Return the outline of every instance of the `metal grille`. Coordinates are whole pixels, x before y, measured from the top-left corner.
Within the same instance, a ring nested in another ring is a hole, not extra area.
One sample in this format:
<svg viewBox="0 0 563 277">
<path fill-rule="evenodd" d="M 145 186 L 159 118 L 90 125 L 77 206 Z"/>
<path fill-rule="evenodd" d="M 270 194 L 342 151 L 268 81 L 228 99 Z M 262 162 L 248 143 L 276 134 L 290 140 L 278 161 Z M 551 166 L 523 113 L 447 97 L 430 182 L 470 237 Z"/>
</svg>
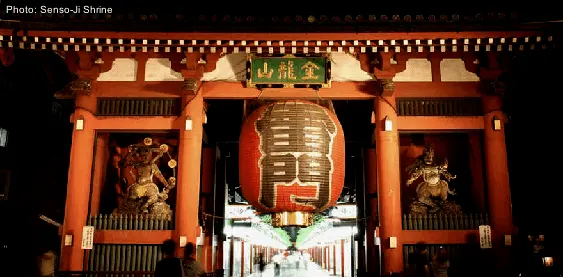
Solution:
<svg viewBox="0 0 563 277">
<path fill-rule="evenodd" d="M 479 98 L 424 98 L 410 99 L 402 98 L 397 100 L 397 111 L 399 116 L 478 116 L 483 115 L 481 99 Z"/>
<path fill-rule="evenodd" d="M 97 116 L 177 116 L 180 112 L 180 98 L 168 98 L 156 99 L 152 98 L 148 99 L 142 98 L 132 99 L 104 98 L 98 99 L 97 112 Z"/>
<path fill-rule="evenodd" d="M 489 225 L 489 218 L 488 214 L 475 214 L 453 215 L 413 215 L 409 214 L 407 215 L 403 215 L 403 230 L 473 230 L 478 229 L 480 225 Z"/>
</svg>

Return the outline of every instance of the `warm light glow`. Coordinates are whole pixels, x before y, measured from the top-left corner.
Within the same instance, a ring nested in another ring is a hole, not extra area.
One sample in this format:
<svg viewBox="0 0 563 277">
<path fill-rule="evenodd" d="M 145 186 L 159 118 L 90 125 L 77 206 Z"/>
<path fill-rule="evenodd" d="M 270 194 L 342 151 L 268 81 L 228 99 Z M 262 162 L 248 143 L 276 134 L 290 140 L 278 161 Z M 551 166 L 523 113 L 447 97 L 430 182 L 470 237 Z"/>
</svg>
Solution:
<svg viewBox="0 0 563 277">
<path fill-rule="evenodd" d="M 204 114 L 204 115 L 203 119 L 204 117 L 203 124 L 207 124 L 208 123 L 208 119 L 206 114 Z"/>
<path fill-rule="evenodd" d="M 553 266 L 553 257 L 543 257 L 542 259 L 544 266 L 549 267 Z"/>
<path fill-rule="evenodd" d="M 341 219 L 345 218 L 347 219 L 352 218 L 356 218 L 357 214 L 357 206 L 355 205 L 338 205 L 331 210 L 329 215 L 334 218 L 341 218 Z"/>
<path fill-rule="evenodd" d="M 191 118 L 191 116 L 187 116 L 185 124 L 185 130 L 189 131 L 193 129 L 193 122 Z"/>
<path fill-rule="evenodd" d="M 66 234 L 64 238 L 64 246 L 72 246 L 73 242 L 73 235 L 69 234 Z"/>
<path fill-rule="evenodd" d="M 252 206 L 248 205 L 227 205 L 225 208 L 225 218 L 230 219 L 251 219 L 256 218 L 260 218 L 256 216 L 255 211 Z"/>
<path fill-rule="evenodd" d="M 326 221 L 316 226 L 316 230 L 312 231 L 305 240 L 302 244 L 297 246 L 300 249 L 307 249 L 316 246 L 320 244 L 328 244 L 343 239 L 347 239 L 354 235 L 358 233 L 357 226 L 340 226 L 338 227 L 334 226 L 329 222 Z"/>
<path fill-rule="evenodd" d="M 75 129 L 78 130 L 84 130 L 84 119 L 82 118 L 80 118 L 76 120 L 75 125 Z"/>
<path fill-rule="evenodd" d="M 502 124 L 501 120 L 496 117 L 494 117 L 493 122 L 493 130 L 498 131 L 502 129 Z"/>
<path fill-rule="evenodd" d="M 288 246 L 284 244 L 279 236 L 279 234 L 275 232 L 271 226 L 259 229 L 253 226 L 252 227 L 234 226 L 224 226 L 224 233 L 227 238 L 233 237 L 240 238 L 246 242 L 250 244 L 255 245 L 267 246 L 278 249 L 284 249 Z"/>
<path fill-rule="evenodd" d="M 187 236 L 180 236 L 179 241 L 179 246 L 181 247 L 185 247 L 187 244 Z"/>
<path fill-rule="evenodd" d="M 392 131 L 393 129 L 393 124 L 392 120 L 388 117 L 386 115 L 384 122 L 384 131 Z"/>
<path fill-rule="evenodd" d="M 397 248 L 397 237 L 390 237 L 389 240 L 390 243 L 389 248 L 393 249 Z"/>
<path fill-rule="evenodd" d="M 376 117 L 375 112 L 372 111 L 371 116 L 371 123 L 374 124 L 376 123 Z"/>
</svg>

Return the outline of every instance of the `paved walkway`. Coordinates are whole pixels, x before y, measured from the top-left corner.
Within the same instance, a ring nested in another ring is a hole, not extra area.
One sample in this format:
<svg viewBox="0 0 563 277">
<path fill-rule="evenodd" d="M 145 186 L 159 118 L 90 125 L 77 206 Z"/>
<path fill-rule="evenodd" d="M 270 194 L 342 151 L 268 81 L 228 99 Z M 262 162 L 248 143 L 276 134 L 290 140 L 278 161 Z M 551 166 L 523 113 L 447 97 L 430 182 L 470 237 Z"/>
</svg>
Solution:
<svg viewBox="0 0 563 277">
<path fill-rule="evenodd" d="M 310 261 L 306 266 L 301 264 L 300 268 L 290 267 L 286 265 L 280 268 L 280 274 L 277 276 L 275 275 L 274 266 L 273 264 L 268 264 L 265 269 L 261 276 L 258 272 L 247 276 L 250 277 L 310 277 L 308 276 L 315 277 L 324 277 L 335 276 L 330 274 L 326 271 L 321 269 L 320 266 Z"/>
</svg>

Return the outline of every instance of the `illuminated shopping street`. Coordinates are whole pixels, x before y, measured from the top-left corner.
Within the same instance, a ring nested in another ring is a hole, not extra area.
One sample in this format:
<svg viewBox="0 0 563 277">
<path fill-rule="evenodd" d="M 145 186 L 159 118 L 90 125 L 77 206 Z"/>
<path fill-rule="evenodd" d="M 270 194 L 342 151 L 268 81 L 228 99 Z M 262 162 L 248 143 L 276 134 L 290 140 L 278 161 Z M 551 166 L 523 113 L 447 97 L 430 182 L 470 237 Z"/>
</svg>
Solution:
<svg viewBox="0 0 563 277">
<path fill-rule="evenodd" d="M 292 228 L 274 228 L 266 223 L 271 219 L 267 217 L 256 215 L 252 207 L 245 205 L 227 205 L 226 210 L 229 224 L 225 227 L 225 233 L 227 240 L 223 243 L 225 276 L 259 276 L 259 262 L 261 258 L 267 263 L 262 276 L 352 276 L 352 265 L 357 269 L 357 258 L 352 264 L 351 257 L 357 257 L 357 244 L 352 247 L 351 240 L 357 234 L 357 227 L 353 226 L 355 219 L 356 205 L 340 205 L 331 209 L 326 218 L 318 219 L 318 223 L 306 228 L 302 228 L 295 232 Z M 235 265 L 232 269 L 228 265 Z M 353 255 L 351 249 L 355 250 Z"/>
<path fill-rule="evenodd" d="M 330 274 L 325 270 L 323 270 L 317 265 L 313 263 L 308 263 L 308 265 L 299 267 L 300 268 L 292 267 L 280 268 L 279 275 L 276 275 L 276 271 L 274 265 L 267 265 L 263 273 L 254 273 L 248 277 L 294 277 L 311 276 L 320 277 L 331 276 L 335 276 Z M 337 276 L 341 275 L 336 275 Z"/>
</svg>

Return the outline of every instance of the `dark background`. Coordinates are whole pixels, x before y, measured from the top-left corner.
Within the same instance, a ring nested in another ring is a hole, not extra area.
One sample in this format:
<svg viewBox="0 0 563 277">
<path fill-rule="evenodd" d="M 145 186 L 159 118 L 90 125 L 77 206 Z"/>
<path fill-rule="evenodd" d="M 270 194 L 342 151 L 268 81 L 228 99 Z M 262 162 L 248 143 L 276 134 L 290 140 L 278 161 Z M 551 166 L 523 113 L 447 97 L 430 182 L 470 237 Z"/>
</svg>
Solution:
<svg viewBox="0 0 563 277">
<path fill-rule="evenodd" d="M 0 168 L 12 169 L 11 187 L 8 201 L 0 201 L 0 271 L 15 269 L 22 273 L 10 276 L 28 276 L 27 272 L 35 267 L 35 257 L 40 246 L 57 238 L 57 229 L 38 219 L 38 214 L 43 214 L 59 222 L 63 222 L 72 127 L 68 120 L 73 107 L 70 101 L 56 101 L 53 96 L 54 92 L 64 87 L 70 80 L 70 75 L 60 57 L 51 51 L 16 51 L 16 62 L 8 67 L 0 66 L 0 127 L 9 130 L 8 148 L 0 150 Z M 561 85 L 563 53 L 558 49 L 520 53 L 513 59 L 511 69 L 506 75 L 507 86 L 504 109 L 509 116 L 506 131 L 513 204 L 514 220 L 522 233 L 544 233 L 548 239 L 557 237 L 562 197 L 560 192 L 563 164 L 560 133 L 563 104 L 559 99 L 562 91 Z M 552 239 L 553 245 L 560 243 Z M 59 248 L 53 244 L 45 246 Z"/>
</svg>

